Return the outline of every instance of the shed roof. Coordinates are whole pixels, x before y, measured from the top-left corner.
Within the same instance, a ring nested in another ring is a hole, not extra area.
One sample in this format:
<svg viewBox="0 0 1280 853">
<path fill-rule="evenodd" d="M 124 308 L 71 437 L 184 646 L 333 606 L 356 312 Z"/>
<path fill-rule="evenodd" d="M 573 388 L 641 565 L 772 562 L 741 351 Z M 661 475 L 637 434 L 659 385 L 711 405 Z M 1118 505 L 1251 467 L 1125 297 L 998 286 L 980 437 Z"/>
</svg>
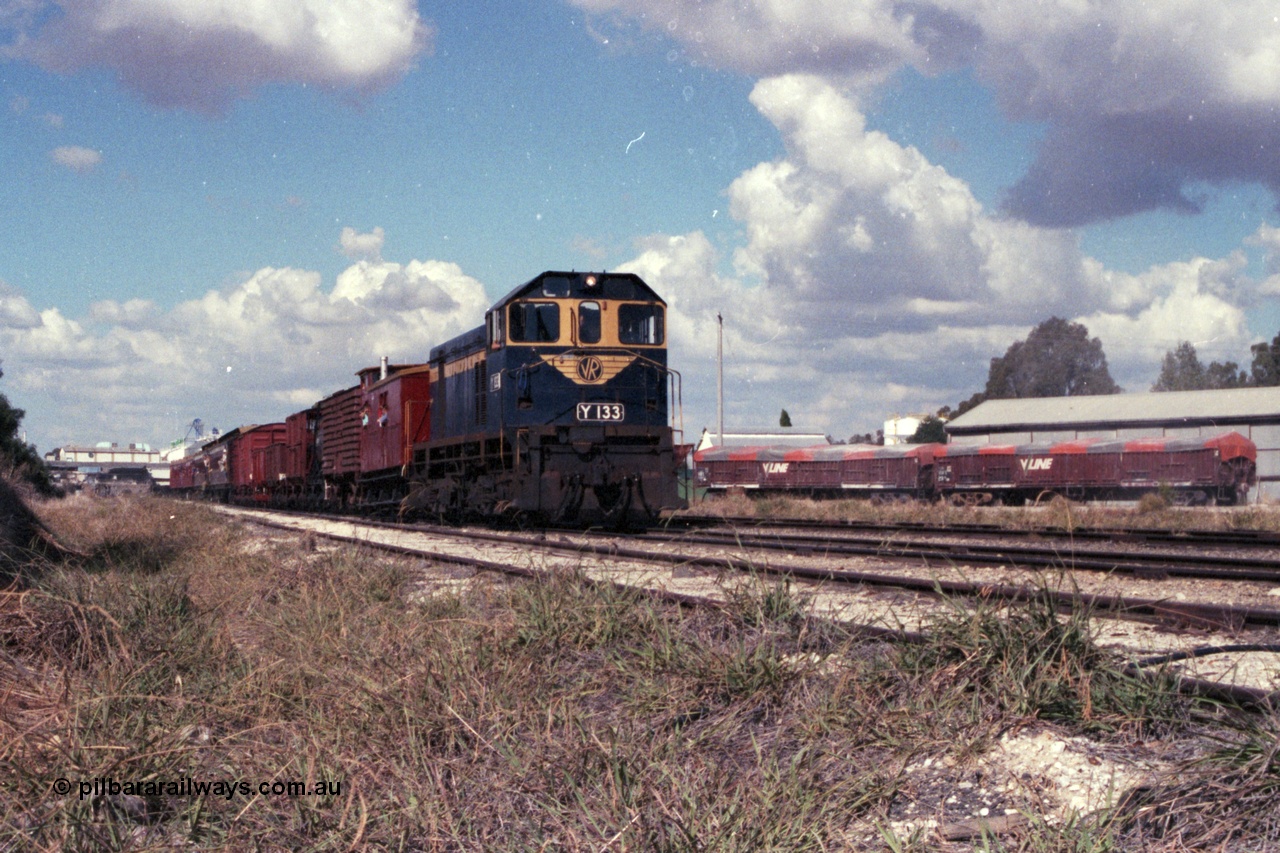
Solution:
<svg viewBox="0 0 1280 853">
<path fill-rule="evenodd" d="M 1158 425 L 1202 425 L 1271 422 L 1280 424 L 1280 387 L 1197 391 L 1133 393 L 1129 394 L 988 400 L 946 424 L 946 432 L 958 435 L 1048 428 L 1058 425 L 1077 428 Z"/>
<path fill-rule="evenodd" d="M 822 433 L 806 433 L 790 431 L 783 432 L 767 431 L 754 431 L 724 432 L 722 446 L 719 441 L 720 435 L 705 428 L 696 449 L 704 449 L 715 446 L 732 447 L 752 447 L 775 446 L 804 447 L 830 443 L 826 435 Z"/>
</svg>

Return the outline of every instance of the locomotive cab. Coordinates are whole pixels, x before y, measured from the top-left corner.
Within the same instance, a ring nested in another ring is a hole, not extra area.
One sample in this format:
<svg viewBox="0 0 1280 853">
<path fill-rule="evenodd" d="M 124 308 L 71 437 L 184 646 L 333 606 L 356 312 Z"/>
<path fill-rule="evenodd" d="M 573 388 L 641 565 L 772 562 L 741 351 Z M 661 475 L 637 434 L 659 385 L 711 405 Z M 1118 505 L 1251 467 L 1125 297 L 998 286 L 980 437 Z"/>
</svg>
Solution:
<svg viewBox="0 0 1280 853">
<path fill-rule="evenodd" d="M 434 512 L 519 512 L 557 520 L 621 524 L 648 520 L 662 508 L 677 506 L 674 441 L 669 404 L 679 377 L 667 367 L 665 303 L 634 274 L 546 272 L 508 294 L 487 312 L 484 325 L 431 350 L 433 395 L 432 440 L 414 451 L 417 485 L 410 504 Z"/>
</svg>

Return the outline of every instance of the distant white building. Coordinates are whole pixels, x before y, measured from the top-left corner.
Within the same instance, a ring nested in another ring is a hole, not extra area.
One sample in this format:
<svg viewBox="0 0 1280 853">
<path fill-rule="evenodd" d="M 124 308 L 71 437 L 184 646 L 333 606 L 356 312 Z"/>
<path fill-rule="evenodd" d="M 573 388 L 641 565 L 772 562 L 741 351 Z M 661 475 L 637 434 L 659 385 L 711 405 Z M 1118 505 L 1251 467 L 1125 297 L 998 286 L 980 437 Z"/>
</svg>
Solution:
<svg viewBox="0 0 1280 853">
<path fill-rule="evenodd" d="M 804 433 L 791 430 L 779 431 L 731 432 L 725 432 L 723 438 L 723 447 L 780 446 L 805 447 L 830 443 L 826 435 L 819 433 Z M 719 434 L 704 428 L 702 435 L 694 450 L 698 451 L 721 444 Z"/>
<path fill-rule="evenodd" d="M 883 432 L 884 444 L 889 445 L 905 444 L 921 425 L 927 415 L 910 415 L 902 416 L 896 415 L 884 422 Z"/>
<path fill-rule="evenodd" d="M 100 442 L 91 446 L 69 445 L 57 448 L 45 454 L 44 458 L 56 483 L 75 489 L 83 485 L 87 476 L 101 474 L 116 469 L 146 469 L 157 485 L 167 485 L 169 477 L 169 462 L 161 460 L 161 453 L 146 444 L 132 443 L 126 445 L 110 442 Z"/>
</svg>

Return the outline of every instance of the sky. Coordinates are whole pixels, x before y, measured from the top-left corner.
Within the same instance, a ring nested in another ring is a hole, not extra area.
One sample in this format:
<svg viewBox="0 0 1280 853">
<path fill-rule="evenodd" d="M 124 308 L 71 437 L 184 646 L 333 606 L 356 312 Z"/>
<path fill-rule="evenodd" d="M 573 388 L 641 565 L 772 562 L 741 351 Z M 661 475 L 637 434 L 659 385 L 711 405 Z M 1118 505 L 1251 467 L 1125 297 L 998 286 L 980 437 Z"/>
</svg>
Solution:
<svg viewBox="0 0 1280 853">
<path fill-rule="evenodd" d="M 26 411 L 27 439 L 41 449 L 106 441 L 167 446 L 197 418 L 220 429 L 279 420 L 354 382 L 354 373 L 386 356 L 399 363 L 424 361 L 431 346 L 481 323 L 486 306 L 545 269 L 603 269 L 639 272 L 669 303 L 671 365 L 681 374 L 681 425 L 690 441 L 716 421 L 716 315 L 724 316 L 726 428 L 774 427 L 785 407 L 797 429 L 844 437 L 877 429 L 886 417 L 953 406 L 984 386 L 990 360 L 1051 315 L 1084 323 L 1102 341 L 1114 378 L 1129 392 L 1149 389 L 1165 352 L 1191 340 L 1204 360 L 1249 361 L 1249 346 L 1280 333 L 1280 16 L 1273 2 L 1010 0 L 503 0 L 482 4 L 370 0 L 0 0 L 0 392 Z"/>
</svg>

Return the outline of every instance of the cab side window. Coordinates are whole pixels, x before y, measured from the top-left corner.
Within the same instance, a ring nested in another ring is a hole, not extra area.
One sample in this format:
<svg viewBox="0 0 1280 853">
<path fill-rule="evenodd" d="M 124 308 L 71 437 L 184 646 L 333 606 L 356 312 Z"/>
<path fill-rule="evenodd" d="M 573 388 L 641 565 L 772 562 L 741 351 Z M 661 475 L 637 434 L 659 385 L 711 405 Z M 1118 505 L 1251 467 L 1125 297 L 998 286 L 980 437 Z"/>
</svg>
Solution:
<svg viewBox="0 0 1280 853">
<path fill-rule="evenodd" d="M 551 302 L 528 302 L 511 304 L 509 314 L 509 333 L 511 341 L 520 343 L 553 342 L 558 340 L 560 335 L 559 324 L 559 304 Z"/>
<path fill-rule="evenodd" d="M 654 304 L 622 304 L 618 311 L 618 331 L 620 343 L 635 345 L 661 345 L 664 341 L 664 316 L 662 306 Z"/>
<path fill-rule="evenodd" d="M 493 349 L 499 347 L 504 343 L 502 318 L 504 313 L 500 311 L 494 311 L 487 314 L 488 332 L 488 342 Z"/>
</svg>

